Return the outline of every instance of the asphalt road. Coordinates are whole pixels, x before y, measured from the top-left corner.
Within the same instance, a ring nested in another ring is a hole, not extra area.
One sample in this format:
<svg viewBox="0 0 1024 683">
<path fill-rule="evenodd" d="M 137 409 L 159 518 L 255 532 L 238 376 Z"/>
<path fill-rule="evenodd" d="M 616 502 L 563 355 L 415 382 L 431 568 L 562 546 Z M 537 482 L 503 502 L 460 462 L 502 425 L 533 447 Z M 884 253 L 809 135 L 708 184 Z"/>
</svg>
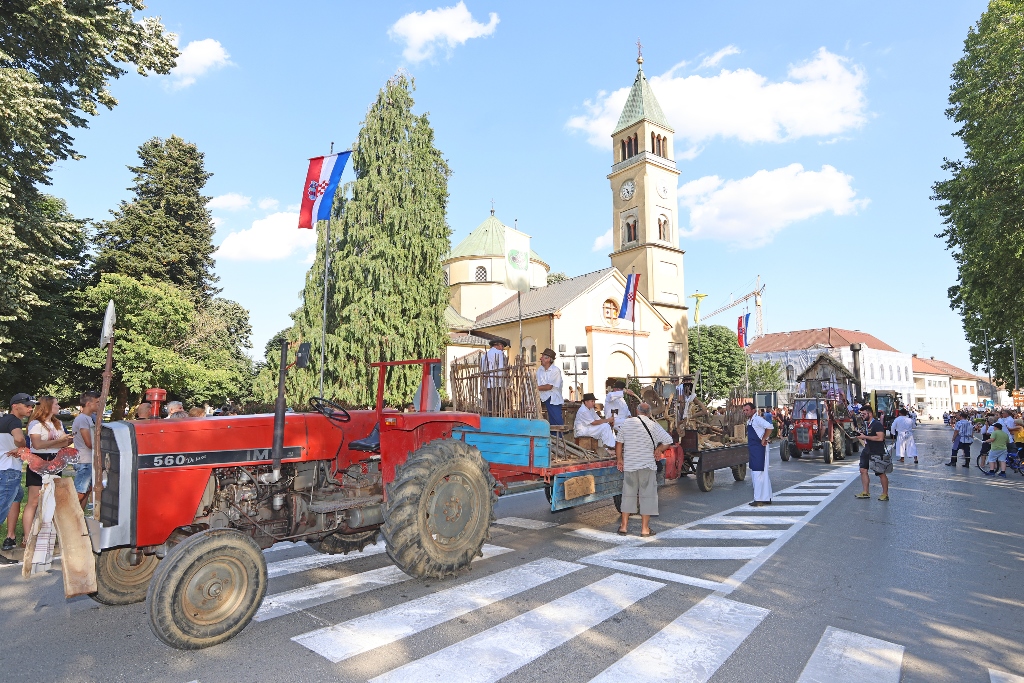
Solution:
<svg viewBox="0 0 1024 683">
<path fill-rule="evenodd" d="M 879 501 L 876 480 L 870 501 L 853 498 L 860 486 L 855 462 L 824 463 L 819 459 L 781 462 L 775 449 L 769 468 L 775 494 L 771 508 L 750 509 L 751 482 L 734 482 L 728 469 L 720 472 L 713 492 L 700 493 L 692 477 L 660 488 L 662 514 L 652 524 L 658 535 L 650 540 L 615 535 L 617 514 L 609 502 L 551 514 L 540 491 L 500 499 L 486 555 L 453 581 L 411 580 L 394 570 L 380 547 L 320 567 L 312 564 L 335 560 L 299 545 L 269 550 L 270 589 L 259 618 L 229 643 L 202 651 L 180 652 L 165 647 L 150 633 L 146 605 L 103 607 L 86 598 L 64 600 L 59 565 L 48 575 L 23 580 L 17 568 L 0 568 L 0 679 L 7 681 L 390 681 L 675 681 L 842 682 L 927 681 L 1024 683 L 1021 579 L 1024 539 L 1021 523 L 1024 476 L 995 481 L 974 468 L 947 468 L 949 430 L 925 425 L 917 429 L 922 463 L 896 465 L 888 503 Z"/>
</svg>

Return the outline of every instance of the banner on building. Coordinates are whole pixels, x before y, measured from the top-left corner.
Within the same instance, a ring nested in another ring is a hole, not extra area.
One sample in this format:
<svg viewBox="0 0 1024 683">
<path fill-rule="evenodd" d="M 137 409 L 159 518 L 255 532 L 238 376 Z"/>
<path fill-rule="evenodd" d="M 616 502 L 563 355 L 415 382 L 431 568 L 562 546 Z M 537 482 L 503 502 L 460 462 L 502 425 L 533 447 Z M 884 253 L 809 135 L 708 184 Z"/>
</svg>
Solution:
<svg viewBox="0 0 1024 683">
<path fill-rule="evenodd" d="M 505 286 L 509 289 L 521 292 L 528 292 L 530 288 L 530 236 L 514 229 L 505 227 Z"/>
</svg>

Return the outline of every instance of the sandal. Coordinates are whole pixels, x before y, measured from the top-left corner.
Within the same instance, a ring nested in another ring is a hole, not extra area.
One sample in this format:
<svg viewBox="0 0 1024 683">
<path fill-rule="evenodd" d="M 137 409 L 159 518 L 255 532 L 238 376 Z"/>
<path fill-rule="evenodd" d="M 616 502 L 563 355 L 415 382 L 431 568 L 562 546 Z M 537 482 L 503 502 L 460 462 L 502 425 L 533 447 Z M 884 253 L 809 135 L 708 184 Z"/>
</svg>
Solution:
<svg viewBox="0 0 1024 683">
<path fill-rule="evenodd" d="M 889 496 L 886 494 L 882 494 L 884 495 L 879 496 L 878 500 L 881 501 L 889 501 Z"/>
<path fill-rule="evenodd" d="M 643 537 L 652 537 L 656 535 L 654 531 L 652 530 L 647 533 L 641 533 L 640 536 Z"/>
<path fill-rule="evenodd" d="M 854 498 L 861 499 L 870 499 L 870 495 L 869 493 L 865 493 L 861 493 L 855 494 Z"/>
<path fill-rule="evenodd" d="M 617 532 L 619 535 L 623 536 L 627 536 L 628 534 L 628 529 L 626 530 L 619 529 Z"/>
</svg>

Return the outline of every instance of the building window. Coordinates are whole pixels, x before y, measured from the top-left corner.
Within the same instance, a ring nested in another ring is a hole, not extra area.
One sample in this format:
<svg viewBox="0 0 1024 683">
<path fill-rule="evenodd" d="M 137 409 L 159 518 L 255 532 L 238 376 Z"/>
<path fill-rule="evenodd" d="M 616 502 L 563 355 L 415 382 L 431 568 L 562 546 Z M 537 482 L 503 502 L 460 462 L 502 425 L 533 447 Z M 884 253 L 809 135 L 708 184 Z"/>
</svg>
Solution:
<svg viewBox="0 0 1024 683">
<path fill-rule="evenodd" d="M 668 372 L 669 376 L 678 374 L 676 365 L 677 361 L 676 353 L 673 349 L 668 352 Z"/>
<path fill-rule="evenodd" d="M 904 376 L 908 382 L 911 378 L 911 374 L 908 368 L 905 365 L 904 370 Z"/>
<path fill-rule="evenodd" d="M 450 275 L 448 270 L 443 271 L 443 278 L 445 286 L 449 286 L 450 284 Z"/>
<path fill-rule="evenodd" d="M 609 299 L 604 302 L 602 309 L 602 313 L 604 318 L 608 323 L 618 318 L 618 304 L 613 300 Z"/>
<path fill-rule="evenodd" d="M 533 363 L 537 362 L 537 347 L 535 344 L 530 346 L 530 362 Z"/>
<path fill-rule="evenodd" d="M 620 141 L 621 147 L 621 156 L 620 161 L 624 161 L 627 157 L 627 152 L 625 139 Z"/>
<path fill-rule="evenodd" d="M 669 236 L 669 221 L 666 217 L 662 216 L 658 218 L 659 239 L 665 241 L 669 241 L 670 237 Z"/>
<path fill-rule="evenodd" d="M 650 148 L 653 153 L 658 154 L 659 152 L 657 151 L 656 142 L 656 136 L 654 132 L 652 132 L 651 135 L 651 148 Z"/>
<path fill-rule="evenodd" d="M 487 271 L 486 267 L 482 266 L 478 266 L 475 270 L 475 280 L 478 282 L 485 282 L 488 280 Z"/>
<path fill-rule="evenodd" d="M 633 137 L 633 143 L 634 155 L 639 154 L 640 152 L 638 144 L 638 135 L 635 133 Z"/>
<path fill-rule="evenodd" d="M 623 243 L 629 243 L 637 241 L 637 218 L 631 216 L 626 219 L 624 227 Z"/>
<path fill-rule="evenodd" d="M 870 379 L 875 379 L 873 362 L 872 364 L 869 364 L 869 367 Z"/>
<path fill-rule="evenodd" d="M 626 148 L 627 158 L 631 158 L 634 154 L 634 147 L 633 138 L 629 137 L 626 141 Z"/>
<path fill-rule="evenodd" d="M 795 368 L 792 364 L 786 366 L 786 382 L 795 382 Z"/>
<path fill-rule="evenodd" d="M 955 384 L 952 387 L 954 395 L 959 393 L 959 386 Z"/>
<path fill-rule="evenodd" d="M 891 365 L 890 365 L 888 369 L 889 371 L 889 380 L 892 381 L 893 379 L 893 369 Z"/>
<path fill-rule="evenodd" d="M 975 394 L 975 388 L 972 384 L 970 387 L 970 392 L 972 395 Z"/>
</svg>

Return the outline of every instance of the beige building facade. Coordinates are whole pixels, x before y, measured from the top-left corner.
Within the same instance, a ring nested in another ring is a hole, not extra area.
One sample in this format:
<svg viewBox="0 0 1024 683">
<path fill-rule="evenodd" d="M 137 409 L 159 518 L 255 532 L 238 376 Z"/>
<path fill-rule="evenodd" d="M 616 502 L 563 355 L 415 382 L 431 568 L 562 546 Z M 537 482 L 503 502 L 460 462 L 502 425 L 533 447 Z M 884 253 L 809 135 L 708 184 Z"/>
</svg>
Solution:
<svg viewBox="0 0 1024 683">
<path fill-rule="evenodd" d="M 504 230 L 508 229 L 493 213 L 454 249 L 442 265 L 451 296 L 447 317 L 451 338 L 446 361 L 486 348 L 491 338 L 510 340 L 510 356 L 520 352 L 528 362 L 537 362 L 545 347 L 571 355 L 577 347 L 586 347 L 587 354 L 573 360 L 559 357 L 559 367 L 571 371 L 585 361 L 589 366 L 586 375 L 564 381 L 564 395 L 578 400 L 580 392 L 593 392 L 603 397 L 605 380 L 610 377 L 679 375 L 687 371 L 688 320 L 683 277 L 683 251 L 679 247 L 676 191 L 679 173 L 671 155 L 673 133 L 640 66 L 612 138 L 611 189 L 613 248 L 610 267 L 548 285 L 549 266 L 539 255 L 531 252 L 531 290 L 520 297 L 504 286 Z M 640 274 L 635 323 L 617 318 L 625 292 L 626 274 Z M 520 302 L 522 310 L 522 330 L 520 334 Z"/>
</svg>

